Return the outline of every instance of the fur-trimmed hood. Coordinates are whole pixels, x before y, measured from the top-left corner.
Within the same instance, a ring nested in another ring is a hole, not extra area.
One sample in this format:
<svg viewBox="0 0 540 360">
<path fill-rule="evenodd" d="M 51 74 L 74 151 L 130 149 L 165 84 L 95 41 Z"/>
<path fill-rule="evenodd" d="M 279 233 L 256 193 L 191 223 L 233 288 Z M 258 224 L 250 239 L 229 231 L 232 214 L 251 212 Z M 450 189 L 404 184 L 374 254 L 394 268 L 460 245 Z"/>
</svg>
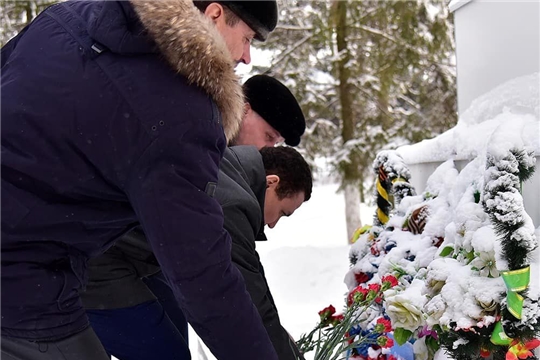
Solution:
<svg viewBox="0 0 540 360">
<path fill-rule="evenodd" d="M 160 1 L 138 0 L 130 0 L 143 25 L 152 37 L 165 58 L 176 71 L 187 78 L 189 82 L 201 88 L 211 96 L 220 110 L 222 117 L 224 131 L 228 141 L 237 134 L 243 117 L 244 99 L 240 81 L 234 70 L 234 62 L 222 37 L 213 23 L 195 7 L 192 0 L 166 0 Z"/>
</svg>

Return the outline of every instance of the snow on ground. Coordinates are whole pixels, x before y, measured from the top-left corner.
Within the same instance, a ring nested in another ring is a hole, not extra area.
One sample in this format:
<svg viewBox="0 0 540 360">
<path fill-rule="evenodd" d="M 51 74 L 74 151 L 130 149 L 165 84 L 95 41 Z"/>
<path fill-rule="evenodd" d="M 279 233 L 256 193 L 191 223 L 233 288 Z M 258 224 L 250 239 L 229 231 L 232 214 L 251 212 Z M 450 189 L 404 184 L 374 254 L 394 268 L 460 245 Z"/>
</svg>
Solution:
<svg viewBox="0 0 540 360">
<path fill-rule="evenodd" d="M 344 306 L 344 295 L 347 290 L 343 280 L 349 266 L 348 254 L 349 250 L 345 220 L 345 201 L 342 193 L 336 193 L 338 186 L 333 184 L 315 186 L 311 199 L 300 207 L 291 217 L 282 219 L 274 229 L 267 229 L 266 234 L 269 240 L 257 243 L 257 248 L 283 325 L 295 339 L 313 329 L 318 321 L 318 311 L 332 303 L 338 310 Z M 374 211 L 373 207 L 361 204 L 361 217 L 363 224 L 371 224 Z M 200 354 L 198 341 L 191 332 L 190 346 L 193 360 L 205 360 Z M 212 355 L 207 355 L 208 360 L 213 359 Z"/>
</svg>

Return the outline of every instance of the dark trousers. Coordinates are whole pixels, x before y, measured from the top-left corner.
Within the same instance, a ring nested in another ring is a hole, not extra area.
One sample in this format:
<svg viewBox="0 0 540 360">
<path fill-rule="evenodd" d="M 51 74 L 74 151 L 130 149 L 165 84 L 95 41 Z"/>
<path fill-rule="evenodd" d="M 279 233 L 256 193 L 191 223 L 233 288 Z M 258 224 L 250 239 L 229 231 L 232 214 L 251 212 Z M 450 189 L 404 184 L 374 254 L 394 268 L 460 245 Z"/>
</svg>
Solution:
<svg viewBox="0 0 540 360">
<path fill-rule="evenodd" d="M 1 341 L 1 359 L 6 360 L 106 360 L 110 359 L 108 355 L 94 332 L 89 326 L 88 328 L 76 334 L 60 340 L 54 341 L 32 341 L 2 336 Z"/>
<path fill-rule="evenodd" d="M 167 315 L 159 302 L 155 300 L 131 307 L 117 309 L 95 310 L 87 310 L 91 325 L 107 351 L 120 360 L 187 360 L 191 359 L 188 345 L 184 338 Z"/>
<path fill-rule="evenodd" d="M 172 322 L 185 339 L 188 343 L 188 323 L 183 313 L 178 304 L 173 292 L 162 273 L 160 272 L 156 274 L 143 279 L 143 280 L 147 286 L 157 298 Z"/>
</svg>

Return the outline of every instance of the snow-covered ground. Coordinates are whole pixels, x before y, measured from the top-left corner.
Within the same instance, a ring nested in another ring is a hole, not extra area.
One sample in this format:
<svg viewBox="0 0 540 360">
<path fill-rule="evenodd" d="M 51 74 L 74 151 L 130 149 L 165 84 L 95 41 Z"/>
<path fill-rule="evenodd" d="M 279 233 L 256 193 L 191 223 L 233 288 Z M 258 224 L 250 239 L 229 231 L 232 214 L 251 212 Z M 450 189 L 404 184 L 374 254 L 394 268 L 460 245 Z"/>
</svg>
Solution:
<svg viewBox="0 0 540 360">
<path fill-rule="evenodd" d="M 310 200 L 302 205 L 290 218 L 282 219 L 274 229 L 269 229 L 265 232 L 269 240 L 265 242 L 259 242 L 257 246 L 273 296 L 279 311 L 283 325 L 296 340 L 303 333 L 309 332 L 318 322 L 318 311 L 332 303 L 339 310 L 344 304 L 344 295 L 347 290 L 343 280 L 349 266 L 348 254 L 349 250 L 345 221 L 345 201 L 342 193 L 336 193 L 338 186 L 333 184 L 315 186 Z M 361 204 L 361 219 L 364 224 L 372 224 L 374 208 Z M 200 354 L 196 337 L 191 333 L 190 346 L 193 360 L 205 360 Z M 209 360 L 214 358 L 208 355 Z"/>
</svg>

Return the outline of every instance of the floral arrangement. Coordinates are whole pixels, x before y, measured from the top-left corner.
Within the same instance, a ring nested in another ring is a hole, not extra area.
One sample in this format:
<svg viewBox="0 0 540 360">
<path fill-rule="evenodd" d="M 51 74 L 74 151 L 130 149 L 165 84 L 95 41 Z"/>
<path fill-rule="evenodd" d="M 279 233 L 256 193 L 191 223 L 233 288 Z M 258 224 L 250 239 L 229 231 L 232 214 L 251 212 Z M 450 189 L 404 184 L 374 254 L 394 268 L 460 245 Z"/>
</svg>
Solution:
<svg viewBox="0 0 540 360">
<path fill-rule="evenodd" d="M 336 314 L 336 310 L 332 304 L 319 312 L 320 321 L 314 329 L 308 334 L 303 335 L 297 343 L 299 350 L 303 353 L 314 351 L 314 360 L 359 359 L 399 360 L 389 352 L 395 343 L 390 334 L 392 330 L 389 317 L 381 316 L 370 320 L 370 325 L 365 329 L 358 325 L 365 317 L 373 313 L 372 309 L 380 307 L 383 301 L 385 292 L 398 284 L 398 279 L 391 275 L 382 278 L 379 284 L 373 283 L 367 286 L 359 285 L 349 292 L 345 309 L 342 314 Z"/>
<path fill-rule="evenodd" d="M 532 221 L 523 208 L 521 185 L 534 171 L 534 155 L 524 150 L 505 150 L 494 146 L 486 150 L 486 156 L 478 156 L 459 173 L 451 160 L 444 163 L 431 175 L 423 194 L 417 196 L 408 184 L 409 172 L 397 153 L 381 152 L 373 164 L 377 175 L 376 200 L 378 207 L 372 227 L 366 226 L 357 230 L 350 252 L 351 268 L 344 279 L 349 289 L 348 305 L 353 294 L 376 290 L 385 275 L 392 274 L 398 281 L 377 297 L 346 325 L 349 340 L 354 334 L 365 341 L 339 350 L 351 359 L 376 360 L 384 359 L 431 360 L 443 355 L 458 360 L 488 359 L 499 360 L 536 359 L 532 351 L 539 346 L 540 322 L 539 290 L 529 288 L 532 252 L 538 246 Z M 391 351 L 401 345 L 413 350 L 414 356 Z M 392 345 L 381 350 L 376 340 L 381 337 L 388 339 Z M 376 331 L 378 322 L 385 320 L 383 332 Z M 330 324 L 329 333 L 334 329 Z"/>
</svg>

